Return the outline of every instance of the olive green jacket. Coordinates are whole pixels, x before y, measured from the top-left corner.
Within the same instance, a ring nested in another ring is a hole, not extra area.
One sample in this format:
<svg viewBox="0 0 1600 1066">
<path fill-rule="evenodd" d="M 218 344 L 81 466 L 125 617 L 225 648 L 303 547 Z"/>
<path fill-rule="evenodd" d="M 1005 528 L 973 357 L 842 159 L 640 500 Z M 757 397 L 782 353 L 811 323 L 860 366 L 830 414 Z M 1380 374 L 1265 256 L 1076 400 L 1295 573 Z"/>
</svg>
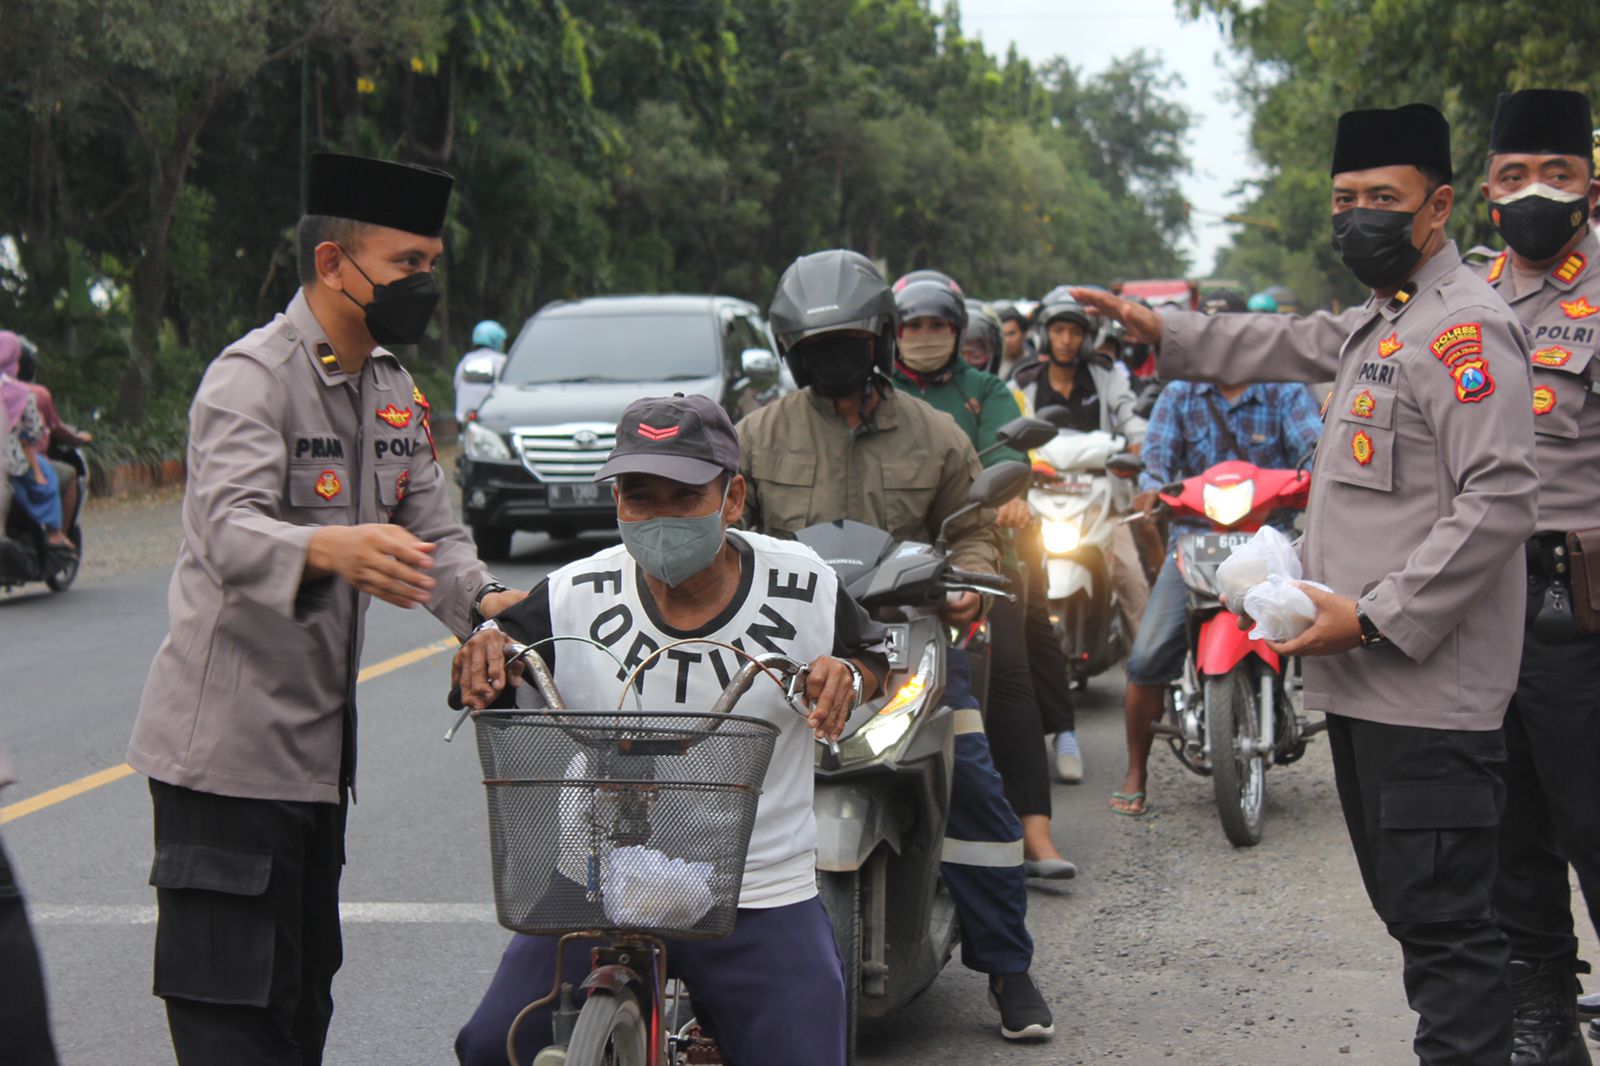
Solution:
<svg viewBox="0 0 1600 1066">
<path fill-rule="evenodd" d="M 910 396 L 885 387 L 881 402 L 863 426 L 852 429 L 835 413 L 831 401 L 814 395 L 809 387 L 786 396 L 748 415 L 737 427 L 741 446 L 741 472 L 748 483 L 744 521 L 749 529 L 786 538 L 813 524 L 849 518 L 887 531 L 898 539 L 933 543 L 945 518 L 966 504 L 968 490 L 981 468 L 972 444 L 951 417 Z M 953 523 L 949 535 L 954 567 L 975 572 L 998 573 L 1000 542 L 992 508 L 973 511 Z"/>
</svg>

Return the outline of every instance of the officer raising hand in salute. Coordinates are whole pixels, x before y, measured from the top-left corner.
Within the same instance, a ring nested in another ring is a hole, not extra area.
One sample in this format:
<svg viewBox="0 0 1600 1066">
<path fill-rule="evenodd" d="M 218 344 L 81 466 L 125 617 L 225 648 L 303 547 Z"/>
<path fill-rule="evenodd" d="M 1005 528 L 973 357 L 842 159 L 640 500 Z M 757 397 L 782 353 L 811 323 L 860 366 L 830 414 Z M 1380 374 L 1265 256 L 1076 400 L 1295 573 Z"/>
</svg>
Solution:
<svg viewBox="0 0 1600 1066">
<path fill-rule="evenodd" d="M 402 607 L 425 606 L 459 638 L 471 632 L 478 613 L 495 613 L 521 597 L 491 581 L 451 510 L 433 445 L 428 402 L 386 345 L 417 343 L 441 295 L 432 278 L 453 179 L 442 171 L 347 156 L 316 155 L 310 168 L 309 213 L 298 226 L 300 291 L 275 320 L 227 347 L 207 370 L 191 408 L 182 542 L 169 591 L 170 631 L 151 666 L 128 756 L 130 765 L 149 776 L 154 806 L 155 858 L 150 879 L 158 901 L 154 992 L 165 999 L 176 1058 L 183 1064 L 318 1064 L 332 1011 L 331 982 L 342 958 L 338 905 L 347 797 L 353 796 L 356 734 L 355 693 L 366 607 L 373 595 Z"/>
<path fill-rule="evenodd" d="M 1467 269 L 1444 231 L 1454 200 L 1448 124 L 1435 108 L 1414 104 L 1392 110 L 1351 111 L 1339 118 L 1331 169 L 1334 246 L 1349 269 L 1373 291 L 1368 302 L 1341 315 L 1157 313 L 1105 294 L 1079 290 L 1079 299 L 1128 324 L 1132 340 L 1158 344 L 1161 376 L 1233 384 L 1255 381 L 1335 381 L 1316 462 L 1301 553 L 1307 578 L 1332 586 L 1333 593 L 1311 592 L 1319 616 L 1305 635 L 1275 648 L 1305 657 L 1305 704 L 1326 714 L 1338 791 L 1363 881 L 1376 911 L 1402 948 L 1406 996 L 1420 1017 L 1413 1048 L 1426 1066 L 1506 1063 L 1511 1056 L 1512 1002 L 1506 976 L 1508 948 L 1491 906 L 1505 749 L 1500 725 L 1517 679 L 1526 595 L 1523 543 L 1533 531 L 1538 488 L 1533 459 L 1533 399 L 1525 332 L 1499 297 Z"/>
</svg>

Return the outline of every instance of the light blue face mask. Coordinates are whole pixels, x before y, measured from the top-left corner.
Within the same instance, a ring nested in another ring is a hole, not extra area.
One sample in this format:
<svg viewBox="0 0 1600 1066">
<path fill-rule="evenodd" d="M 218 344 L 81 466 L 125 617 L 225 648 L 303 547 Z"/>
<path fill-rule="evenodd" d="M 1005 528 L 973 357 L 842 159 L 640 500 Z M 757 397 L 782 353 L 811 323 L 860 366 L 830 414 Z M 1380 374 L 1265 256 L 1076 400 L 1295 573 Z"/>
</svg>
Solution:
<svg viewBox="0 0 1600 1066">
<path fill-rule="evenodd" d="M 647 573 L 674 588 L 709 567 L 724 543 L 725 536 L 721 520 L 729 489 L 725 486 L 722 505 L 708 515 L 696 517 L 662 517 L 633 522 L 618 521 L 622 542 L 630 555 Z"/>
</svg>

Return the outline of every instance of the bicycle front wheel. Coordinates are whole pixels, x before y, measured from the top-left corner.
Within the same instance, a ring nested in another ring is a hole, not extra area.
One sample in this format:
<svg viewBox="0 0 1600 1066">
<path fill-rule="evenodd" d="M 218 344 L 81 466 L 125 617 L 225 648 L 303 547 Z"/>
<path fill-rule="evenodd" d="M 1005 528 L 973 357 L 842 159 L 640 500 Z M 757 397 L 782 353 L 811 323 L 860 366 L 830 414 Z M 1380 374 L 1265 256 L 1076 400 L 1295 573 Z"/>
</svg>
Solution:
<svg viewBox="0 0 1600 1066">
<path fill-rule="evenodd" d="M 613 993 L 597 989 L 591 992 L 579 1015 L 567 1051 L 566 1066 L 650 1066 L 648 1029 L 636 995 L 630 990 Z"/>
</svg>

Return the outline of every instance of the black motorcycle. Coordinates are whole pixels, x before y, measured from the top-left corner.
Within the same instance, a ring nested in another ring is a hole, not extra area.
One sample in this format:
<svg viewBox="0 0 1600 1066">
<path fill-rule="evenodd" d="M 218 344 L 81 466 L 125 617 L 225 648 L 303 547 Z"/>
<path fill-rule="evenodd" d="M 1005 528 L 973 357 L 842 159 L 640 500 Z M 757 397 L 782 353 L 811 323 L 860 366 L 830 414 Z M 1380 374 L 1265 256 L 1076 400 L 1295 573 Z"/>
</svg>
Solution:
<svg viewBox="0 0 1600 1066">
<path fill-rule="evenodd" d="M 78 573 L 84 542 L 80 519 L 88 484 L 87 467 L 78 449 L 70 445 L 51 444 L 48 457 L 75 469 L 79 489 L 71 515 L 63 512 L 63 528 L 75 549 L 71 554 L 49 544 L 45 531 L 14 497 L 5 519 L 4 538 L 0 540 L 0 592 L 24 585 L 43 581 L 52 591 L 62 592 L 72 585 Z"/>
</svg>

